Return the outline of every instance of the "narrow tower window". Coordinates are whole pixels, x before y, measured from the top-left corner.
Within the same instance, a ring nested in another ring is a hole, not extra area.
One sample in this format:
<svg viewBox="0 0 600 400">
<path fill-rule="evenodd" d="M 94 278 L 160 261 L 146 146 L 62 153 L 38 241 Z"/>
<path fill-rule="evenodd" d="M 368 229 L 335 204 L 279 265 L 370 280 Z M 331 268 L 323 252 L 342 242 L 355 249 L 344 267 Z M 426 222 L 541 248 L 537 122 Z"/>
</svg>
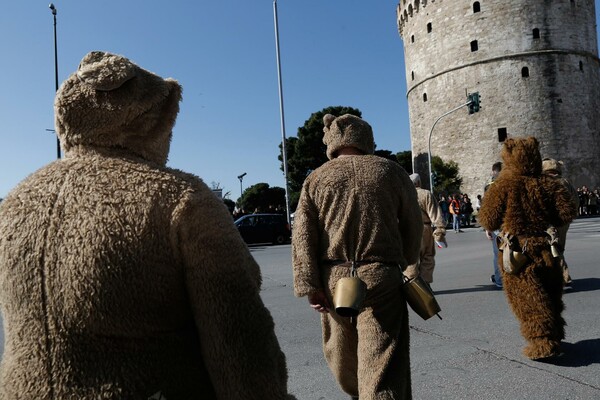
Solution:
<svg viewBox="0 0 600 400">
<path fill-rule="evenodd" d="M 432 32 L 432 24 L 431 22 L 427 24 L 427 32 L 430 33 Z"/>
<path fill-rule="evenodd" d="M 423 101 L 426 102 L 427 102 L 427 95 L 425 92 L 423 95 Z"/>
<path fill-rule="evenodd" d="M 507 128 L 499 128 L 498 131 L 498 141 L 500 142 L 504 142 L 507 138 Z"/>
<path fill-rule="evenodd" d="M 579 61 L 579 70 L 582 71 L 583 71 L 583 62 L 581 61 Z"/>
<path fill-rule="evenodd" d="M 523 67 L 521 71 L 522 77 L 529 77 L 529 71 L 528 67 Z"/>
<path fill-rule="evenodd" d="M 540 32 L 538 28 L 534 28 L 532 32 L 533 36 L 533 39 L 539 39 L 540 37 Z"/>
<path fill-rule="evenodd" d="M 478 41 L 476 40 L 472 41 L 471 41 L 470 45 L 472 53 L 473 52 L 478 51 Z"/>
<path fill-rule="evenodd" d="M 411 75 L 413 81 L 415 76 L 414 74 L 414 71 L 413 72 L 412 70 Z"/>
<path fill-rule="evenodd" d="M 481 11 L 480 5 L 480 1 L 479 3 L 478 1 L 473 3 L 473 13 L 477 13 Z"/>
<path fill-rule="evenodd" d="M 414 43 L 415 40 L 414 35 L 411 35 L 411 43 Z"/>
</svg>

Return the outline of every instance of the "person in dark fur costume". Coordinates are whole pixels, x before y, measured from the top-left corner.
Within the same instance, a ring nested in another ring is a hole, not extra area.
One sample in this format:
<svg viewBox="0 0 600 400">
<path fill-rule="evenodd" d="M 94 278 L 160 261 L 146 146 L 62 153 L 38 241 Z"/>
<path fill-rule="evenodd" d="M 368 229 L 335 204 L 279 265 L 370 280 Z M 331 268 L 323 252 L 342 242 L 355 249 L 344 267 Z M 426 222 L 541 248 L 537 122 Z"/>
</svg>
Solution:
<svg viewBox="0 0 600 400">
<path fill-rule="evenodd" d="M 567 189 L 557 180 L 542 174 L 542 162 L 537 139 L 530 137 L 507 139 L 502 152 L 504 167 L 495 183 L 489 189 L 479 214 L 480 224 L 489 232 L 500 228 L 503 236 L 512 235 L 518 243 L 517 249 L 528 257 L 528 262 L 515 273 L 508 273 L 501 252 L 498 261 L 501 267 L 505 293 L 509 303 L 521 326 L 521 333 L 528 343 L 523 352 L 526 357 L 535 360 L 545 359 L 561 354 L 560 343 L 564 336 L 565 322 L 561 314 L 564 308 L 562 297 L 563 287 L 562 270 L 557 258 L 553 257 L 546 230 L 551 226 L 559 227 L 573 220 L 577 213 Z"/>
</svg>

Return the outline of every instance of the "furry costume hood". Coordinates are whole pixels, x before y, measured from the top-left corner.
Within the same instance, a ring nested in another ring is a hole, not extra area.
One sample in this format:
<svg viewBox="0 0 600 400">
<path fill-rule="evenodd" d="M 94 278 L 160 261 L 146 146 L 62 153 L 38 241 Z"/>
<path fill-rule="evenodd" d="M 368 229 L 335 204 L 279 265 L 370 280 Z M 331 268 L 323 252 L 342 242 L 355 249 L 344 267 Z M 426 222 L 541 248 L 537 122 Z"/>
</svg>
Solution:
<svg viewBox="0 0 600 400">
<path fill-rule="evenodd" d="M 94 51 L 87 54 L 82 60 L 77 70 L 62 85 L 55 98 L 55 128 L 67 157 L 73 152 L 88 149 L 116 151 L 117 154 L 131 154 L 162 165 L 166 163 L 169 150 L 172 131 L 178 113 L 182 90 L 178 82 L 172 79 L 164 79 L 136 65 L 125 57 L 100 51 Z"/>
<path fill-rule="evenodd" d="M 528 137 L 526 138 L 510 138 L 505 141 L 502 151 L 502 157 L 504 164 L 502 174 L 507 174 L 523 176 L 540 176 L 542 169 L 542 162 L 539 150 L 539 141 L 534 137 Z"/>
<path fill-rule="evenodd" d="M 353 147 L 361 151 L 366 154 L 373 154 L 375 146 L 372 129 L 368 123 L 360 118 L 350 114 L 346 114 L 339 117 L 330 114 L 326 114 L 323 118 L 324 126 L 324 133 L 323 142 L 327 147 L 326 155 L 330 160 L 337 157 L 337 152 L 345 147 Z"/>
</svg>

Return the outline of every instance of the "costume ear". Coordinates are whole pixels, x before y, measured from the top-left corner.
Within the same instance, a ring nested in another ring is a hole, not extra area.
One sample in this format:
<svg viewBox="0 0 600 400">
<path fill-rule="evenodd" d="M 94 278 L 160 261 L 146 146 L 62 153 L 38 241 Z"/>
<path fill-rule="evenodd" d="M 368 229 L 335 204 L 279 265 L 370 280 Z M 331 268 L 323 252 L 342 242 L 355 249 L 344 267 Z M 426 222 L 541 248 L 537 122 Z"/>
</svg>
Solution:
<svg viewBox="0 0 600 400">
<path fill-rule="evenodd" d="M 332 123 L 336 118 L 334 115 L 330 114 L 326 114 L 323 118 L 325 129 L 329 129 Z"/>
<path fill-rule="evenodd" d="M 116 55 L 99 51 L 94 51 L 86 55 L 81 62 L 77 72 L 77 76 L 81 82 L 91 87 L 96 90 L 105 91 L 115 90 L 131 79 L 136 76 L 137 68 L 132 62 L 123 57 Z"/>
<path fill-rule="evenodd" d="M 508 154 L 512 153 L 512 151 L 515 145 L 515 140 L 510 138 L 508 139 L 506 139 L 504 143 L 504 149 Z"/>
<path fill-rule="evenodd" d="M 528 146 L 529 147 L 533 149 L 535 149 L 539 148 L 539 143 L 537 139 L 535 137 L 531 136 L 525 139 Z"/>
</svg>

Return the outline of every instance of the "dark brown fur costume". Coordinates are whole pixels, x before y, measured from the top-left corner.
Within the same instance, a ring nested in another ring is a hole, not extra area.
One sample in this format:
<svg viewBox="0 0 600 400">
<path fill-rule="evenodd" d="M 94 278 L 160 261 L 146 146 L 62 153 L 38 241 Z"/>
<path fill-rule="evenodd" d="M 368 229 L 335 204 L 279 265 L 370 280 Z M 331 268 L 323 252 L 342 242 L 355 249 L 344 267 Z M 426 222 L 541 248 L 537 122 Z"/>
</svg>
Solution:
<svg viewBox="0 0 600 400">
<path fill-rule="evenodd" d="M 558 262 L 552 256 L 545 233 L 549 225 L 560 226 L 571 221 L 576 215 L 577 210 L 573 206 L 569 192 L 559 182 L 541 174 L 542 164 L 538 142 L 534 137 L 507 139 L 502 152 L 504 166 L 500 175 L 487 191 L 479 216 L 479 221 L 484 228 L 491 231 L 500 229 L 518 237 L 519 244 L 532 261 L 515 276 L 502 271 L 505 292 L 509 303 L 521 326 L 521 333 L 528 342 L 528 346 L 524 350 L 524 354 L 531 359 L 539 359 L 558 354 L 560 350 L 560 342 L 564 337 L 564 328 L 565 322 L 561 315 L 564 308 L 562 297 L 563 286 L 561 269 Z M 498 260 L 501 267 L 503 262 L 501 253 Z"/>
</svg>

